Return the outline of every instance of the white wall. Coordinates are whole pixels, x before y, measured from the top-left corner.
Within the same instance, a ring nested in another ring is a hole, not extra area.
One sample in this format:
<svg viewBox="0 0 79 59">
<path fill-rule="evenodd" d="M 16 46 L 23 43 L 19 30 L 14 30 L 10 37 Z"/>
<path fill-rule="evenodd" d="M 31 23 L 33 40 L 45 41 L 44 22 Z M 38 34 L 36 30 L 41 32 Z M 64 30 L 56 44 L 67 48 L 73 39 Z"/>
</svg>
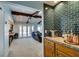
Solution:
<svg viewBox="0 0 79 59">
<path fill-rule="evenodd" d="M 0 56 L 3 56 L 3 37 L 4 39 L 3 34 L 4 30 L 3 25 L 4 27 L 3 22 L 3 12 L 0 8 Z"/>
<path fill-rule="evenodd" d="M 11 14 L 11 10 L 10 9 L 7 5 L 3 5 L 4 17 L 3 21 L 4 20 L 4 27 L 3 25 L 4 29 L 4 56 L 7 56 L 9 51 L 9 34 L 10 24 L 14 24 Z M 8 23 L 5 24 L 6 21 Z"/>
<path fill-rule="evenodd" d="M 19 33 L 19 26 L 22 24 L 15 23 L 14 25 L 13 32 L 15 33 Z"/>
<path fill-rule="evenodd" d="M 9 49 L 9 33 L 10 23 L 14 24 L 13 23 L 13 21 L 11 16 L 11 12 L 10 8 L 6 5 L 5 5 L 2 3 L 0 3 L 0 7 L 2 8 L 2 13 L 0 9 L 0 55 L 1 57 L 6 56 L 8 55 Z"/>
</svg>

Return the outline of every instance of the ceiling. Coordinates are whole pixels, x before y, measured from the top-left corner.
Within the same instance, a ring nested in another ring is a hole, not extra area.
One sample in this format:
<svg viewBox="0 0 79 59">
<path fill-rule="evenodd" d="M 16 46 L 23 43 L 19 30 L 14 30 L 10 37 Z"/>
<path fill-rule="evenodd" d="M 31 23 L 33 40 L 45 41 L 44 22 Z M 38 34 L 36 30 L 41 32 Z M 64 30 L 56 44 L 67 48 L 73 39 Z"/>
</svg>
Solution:
<svg viewBox="0 0 79 59">
<path fill-rule="evenodd" d="M 32 14 L 42 16 L 42 11 L 41 11 L 43 7 L 42 4 L 43 6 L 42 2 L 38 2 L 34 1 L 35 2 L 31 1 L 8 1 L 15 4 L 16 5 L 17 4 L 22 5 L 23 8 L 21 9 L 22 8 L 18 8 L 21 6 L 16 7 L 12 6 L 11 7 L 11 8 L 14 12 L 16 9 L 16 11 L 21 12 L 22 10 L 22 13 L 25 13 L 26 11 L 26 14 Z M 28 16 L 18 15 L 14 14 L 16 15 L 12 15 L 13 18 L 15 22 L 27 22 L 29 17 Z M 29 23 L 33 24 L 36 23 L 40 22 L 42 19 L 43 18 L 37 18 L 31 17 L 31 20 L 30 18 Z M 39 13 L 35 14 L 33 14 L 37 11 L 39 11 Z M 17 9 L 19 9 L 21 10 L 19 10 Z M 24 6 L 25 7 L 23 7 L 23 6 Z"/>
<path fill-rule="evenodd" d="M 60 2 L 61 1 L 44 1 L 44 3 L 48 5 L 53 6 Z"/>
<path fill-rule="evenodd" d="M 43 2 L 39 1 L 9 1 L 9 2 L 18 4 L 26 6 L 33 8 L 40 10 L 42 10 Z"/>
<path fill-rule="evenodd" d="M 33 16 L 30 20 L 29 17 L 20 15 L 12 15 L 13 19 L 17 19 L 14 21 L 19 22 L 20 22 L 24 23 L 28 21 L 29 18 L 29 23 L 32 24 L 34 24 L 40 22 L 42 20 L 39 18 L 33 18 Z"/>
</svg>

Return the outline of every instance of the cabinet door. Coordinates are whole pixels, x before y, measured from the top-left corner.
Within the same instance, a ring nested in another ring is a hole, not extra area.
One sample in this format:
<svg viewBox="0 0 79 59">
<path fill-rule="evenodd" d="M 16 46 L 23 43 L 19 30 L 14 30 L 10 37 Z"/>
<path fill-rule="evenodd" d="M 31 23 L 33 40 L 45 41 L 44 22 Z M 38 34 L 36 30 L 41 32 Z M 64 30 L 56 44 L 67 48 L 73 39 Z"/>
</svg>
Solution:
<svg viewBox="0 0 79 59">
<path fill-rule="evenodd" d="M 56 46 L 57 51 L 59 51 L 63 52 L 65 56 L 72 57 L 78 57 L 79 55 L 79 51 L 77 51 L 74 49 L 69 48 L 64 45 L 58 44 Z M 57 53 L 61 55 L 61 53 L 59 52 Z"/>
<path fill-rule="evenodd" d="M 44 48 L 45 53 L 45 57 L 52 57 L 53 55 L 52 48 L 48 46 L 45 46 L 45 50 Z"/>
<path fill-rule="evenodd" d="M 68 57 L 68 55 L 66 55 L 66 54 L 62 52 L 57 50 L 56 52 L 56 56 L 59 57 Z"/>
<path fill-rule="evenodd" d="M 50 57 L 54 56 L 54 47 L 53 42 L 49 41 L 50 40 L 45 39 L 44 48 L 44 56 L 46 57 Z"/>
</svg>

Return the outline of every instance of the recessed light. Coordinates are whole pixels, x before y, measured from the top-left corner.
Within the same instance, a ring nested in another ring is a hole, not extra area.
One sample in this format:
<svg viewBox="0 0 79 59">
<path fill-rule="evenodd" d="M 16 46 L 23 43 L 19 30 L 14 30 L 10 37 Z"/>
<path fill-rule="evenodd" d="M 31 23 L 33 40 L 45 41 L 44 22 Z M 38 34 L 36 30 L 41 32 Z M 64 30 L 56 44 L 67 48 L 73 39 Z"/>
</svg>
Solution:
<svg viewBox="0 0 79 59">
<path fill-rule="evenodd" d="M 47 8 L 49 7 L 45 7 L 45 10 L 49 9 Z"/>
<path fill-rule="evenodd" d="M 54 1 L 54 3 L 58 3 L 60 1 Z"/>
</svg>

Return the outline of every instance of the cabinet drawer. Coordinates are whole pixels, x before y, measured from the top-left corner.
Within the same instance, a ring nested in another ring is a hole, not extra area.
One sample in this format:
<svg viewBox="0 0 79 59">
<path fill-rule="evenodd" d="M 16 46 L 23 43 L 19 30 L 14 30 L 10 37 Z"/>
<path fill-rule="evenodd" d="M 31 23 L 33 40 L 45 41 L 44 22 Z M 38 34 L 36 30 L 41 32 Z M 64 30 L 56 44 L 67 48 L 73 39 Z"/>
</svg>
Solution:
<svg viewBox="0 0 79 59">
<path fill-rule="evenodd" d="M 54 52 L 53 49 L 48 46 L 45 46 L 44 51 L 45 58 L 46 57 L 53 57 L 54 56 Z"/>
<path fill-rule="evenodd" d="M 56 49 L 59 51 L 63 52 L 63 53 L 72 57 L 74 57 L 79 56 L 79 51 L 77 51 L 73 49 L 72 49 L 60 44 L 61 45 L 57 44 L 56 45 Z"/>
<path fill-rule="evenodd" d="M 44 43 L 45 45 L 54 46 L 54 43 L 51 41 L 47 39 L 45 39 Z"/>
<path fill-rule="evenodd" d="M 69 56 L 62 52 L 57 50 L 56 52 L 56 56 L 59 57 L 69 57 Z"/>
</svg>

